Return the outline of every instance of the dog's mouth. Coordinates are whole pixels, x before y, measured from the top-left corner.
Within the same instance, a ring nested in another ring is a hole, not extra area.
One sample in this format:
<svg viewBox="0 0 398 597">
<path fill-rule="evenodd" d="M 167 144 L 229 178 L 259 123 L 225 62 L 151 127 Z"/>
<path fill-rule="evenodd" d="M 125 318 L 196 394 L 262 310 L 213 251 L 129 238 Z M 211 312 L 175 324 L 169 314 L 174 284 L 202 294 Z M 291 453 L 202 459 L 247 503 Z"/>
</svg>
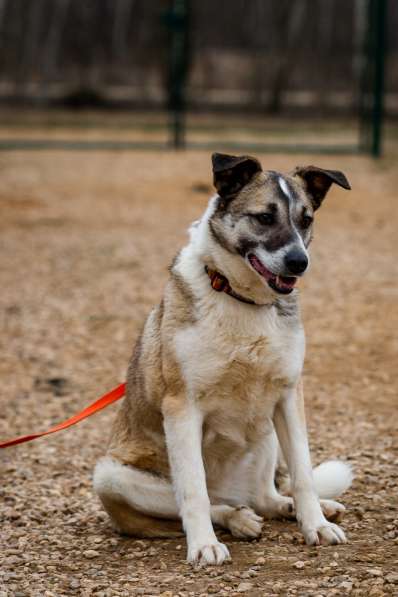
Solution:
<svg viewBox="0 0 398 597">
<path fill-rule="evenodd" d="M 297 281 L 297 277 L 294 277 L 277 275 L 268 270 L 262 262 L 252 253 L 248 255 L 248 259 L 252 267 L 257 273 L 263 277 L 271 288 L 276 292 L 282 294 L 288 294 L 292 292 Z"/>
</svg>

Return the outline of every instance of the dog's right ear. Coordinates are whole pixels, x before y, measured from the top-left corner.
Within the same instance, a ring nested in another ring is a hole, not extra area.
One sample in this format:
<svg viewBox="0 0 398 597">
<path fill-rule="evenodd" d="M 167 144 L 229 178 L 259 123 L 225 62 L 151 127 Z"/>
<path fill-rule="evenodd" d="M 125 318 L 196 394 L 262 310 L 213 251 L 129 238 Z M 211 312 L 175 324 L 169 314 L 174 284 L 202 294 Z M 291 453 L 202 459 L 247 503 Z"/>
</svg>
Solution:
<svg viewBox="0 0 398 597">
<path fill-rule="evenodd" d="M 219 195 L 225 199 L 231 198 L 247 184 L 248 184 L 255 174 L 262 171 L 261 163 L 256 158 L 249 156 L 234 156 L 225 154 L 215 153 L 212 155 L 213 177 L 214 185 Z"/>
</svg>

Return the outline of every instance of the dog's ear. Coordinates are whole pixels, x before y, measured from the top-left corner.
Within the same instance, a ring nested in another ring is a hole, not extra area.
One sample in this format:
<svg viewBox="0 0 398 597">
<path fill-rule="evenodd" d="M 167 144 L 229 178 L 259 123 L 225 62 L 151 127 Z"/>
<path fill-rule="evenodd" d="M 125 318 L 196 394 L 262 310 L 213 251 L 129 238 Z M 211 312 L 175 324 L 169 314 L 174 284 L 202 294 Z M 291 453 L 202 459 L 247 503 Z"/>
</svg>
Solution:
<svg viewBox="0 0 398 597">
<path fill-rule="evenodd" d="M 347 190 L 351 189 L 350 185 L 345 175 L 341 171 L 327 170 L 313 166 L 308 166 L 306 167 L 298 167 L 293 171 L 293 176 L 299 178 L 303 181 L 305 189 L 309 196 L 315 210 L 319 208 L 332 183 L 336 184 Z"/>
<path fill-rule="evenodd" d="M 225 154 L 215 153 L 212 156 L 213 178 L 214 185 L 218 193 L 221 197 L 226 199 L 231 197 L 241 190 L 244 186 L 250 182 L 254 175 L 262 170 L 261 164 L 256 158 L 249 156 L 234 156 Z"/>
</svg>

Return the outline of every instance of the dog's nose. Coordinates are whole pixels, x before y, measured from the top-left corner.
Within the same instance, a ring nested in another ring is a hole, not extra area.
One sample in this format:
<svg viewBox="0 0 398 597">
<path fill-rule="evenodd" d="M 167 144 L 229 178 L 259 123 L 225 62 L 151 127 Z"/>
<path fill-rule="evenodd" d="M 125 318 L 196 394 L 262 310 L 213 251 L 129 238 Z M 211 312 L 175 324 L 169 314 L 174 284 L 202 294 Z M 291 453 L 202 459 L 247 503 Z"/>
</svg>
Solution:
<svg viewBox="0 0 398 597">
<path fill-rule="evenodd" d="M 302 274 L 306 269 L 308 265 L 308 258 L 304 252 L 298 249 L 294 248 L 289 251 L 286 255 L 284 260 L 285 264 L 288 269 L 292 274 L 297 275 Z"/>
</svg>

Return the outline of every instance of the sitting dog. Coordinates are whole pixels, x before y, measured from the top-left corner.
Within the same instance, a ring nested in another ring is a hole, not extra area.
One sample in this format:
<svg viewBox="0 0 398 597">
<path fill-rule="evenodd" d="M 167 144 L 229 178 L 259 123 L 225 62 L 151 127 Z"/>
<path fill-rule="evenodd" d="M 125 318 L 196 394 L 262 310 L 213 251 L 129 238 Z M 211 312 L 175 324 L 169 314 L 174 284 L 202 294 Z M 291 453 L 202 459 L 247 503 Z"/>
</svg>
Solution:
<svg viewBox="0 0 398 597">
<path fill-rule="evenodd" d="M 349 465 L 334 460 L 312 470 L 306 429 L 301 381 L 305 344 L 295 284 L 309 265 L 308 247 L 312 238 L 313 214 L 320 206 L 332 183 L 351 189 L 343 173 L 311 166 L 297 168 L 289 175 L 263 170 L 258 160 L 249 156 L 238 157 L 216 153 L 212 156 L 214 183 L 218 195 L 212 197 L 202 219 L 190 227 L 190 240 L 173 261 L 162 301 L 149 315 L 135 348 L 128 372 L 127 391 L 113 427 L 107 455 L 98 462 L 94 474 L 94 486 L 117 531 L 139 537 L 174 537 L 186 533 L 189 561 L 217 565 L 230 558 L 228 548 L 217 539 L 212 525 L 223 527 L 239 538 L 254 538 L 260 534 L 264 518 L 295 517 L 308 545 L 345 543 L 345 534 L 337 524 L 345 508 L 333 500 L 349 487 L 352 477 Z M 276 476 L 282 457 L 286 462 L 290 480 L 277 487 Z"/>
</svg>

